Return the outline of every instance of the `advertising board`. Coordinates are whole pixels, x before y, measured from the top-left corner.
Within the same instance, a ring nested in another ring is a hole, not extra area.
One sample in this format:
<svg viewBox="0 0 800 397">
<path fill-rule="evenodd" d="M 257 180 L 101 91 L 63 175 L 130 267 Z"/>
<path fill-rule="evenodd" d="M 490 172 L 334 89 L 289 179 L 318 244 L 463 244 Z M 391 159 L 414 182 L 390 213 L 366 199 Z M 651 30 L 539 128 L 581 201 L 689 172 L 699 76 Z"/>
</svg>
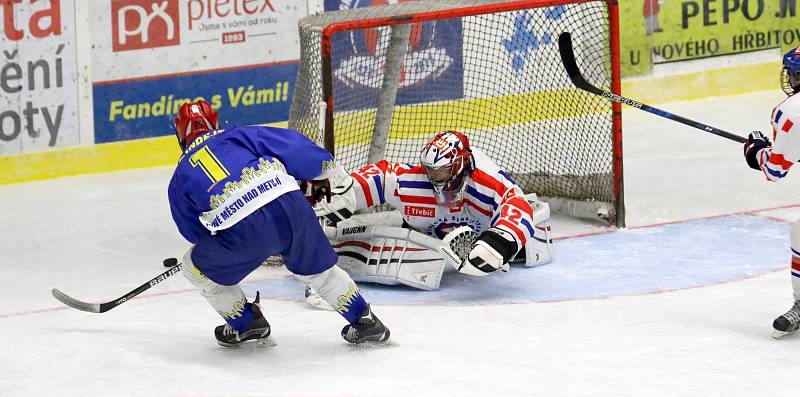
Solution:
<svg viewBox="0 0 800 397">
<path fill-rule="evenodd" d="M 653 65 L 657 64 L 735 54 L 780 47 L 782 53 L 800 44 L 800 18 L 796 0 L 625 0 L 620 2 L 622 65 L 623 76 L 631 76 L 649 72 Z"/>
<path fill-rule="evenodd" d="M 1 11 L 5 17 L 0 43 L 3 61 L 0 69 L 0 155 L 15 154 L 80 144 L 78 89 L 75 26 L 75 5 L 73 0 L 53 0 L 47 1 L 22 0 L 3 3 Z"/>
<path fill-rule="evenodd" d="M 114 0 L 96 4 L 93 10 L 92 30 L 93 46 L 92 58 L 95 142 L 100 143 L 172 134 L 171 121 L 181 103 L 199 98 L 207 99 L 221 113 L 223 121 L 240 124 L 263 123 L 286 120 L 293 90 L 299 46 L 296 21 L 308 13 L 308 3 L 288 0 Z"/>
</svg>

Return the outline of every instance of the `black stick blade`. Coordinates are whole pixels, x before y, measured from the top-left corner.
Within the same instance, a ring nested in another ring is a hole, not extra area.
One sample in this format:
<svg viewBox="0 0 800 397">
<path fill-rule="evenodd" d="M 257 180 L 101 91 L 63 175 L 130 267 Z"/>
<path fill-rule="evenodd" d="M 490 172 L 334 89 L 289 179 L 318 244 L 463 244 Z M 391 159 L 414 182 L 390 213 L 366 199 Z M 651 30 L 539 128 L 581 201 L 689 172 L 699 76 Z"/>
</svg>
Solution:
<svg viewBox="0 0 800 397">
<path fill-rule="evenodd" d="M 101 309 L 100 304 L 84 302 L 73 298 L 54 288 L 51 292 L 54 297 L 58 300 L 66 305 L 75 309 L 87 312 L 98 313 L 102 313 Z"/>
<path fill-rule="evenodd" d="M 565 69 L 569 75 L 570 79 L 574 81 L 574 77 L 580 75 L 575 58 L 572 43 L 571 34 L 568 32 L 563 32 L 559 35 L 558 42 L 560 56 Z"/>
<path fill-rule="evenodd" d="M 745 142 L 746 138 L 695 121 L 654 107 L 597 87 L 588 82 L 583 76 L 577 65 L 576 59 L 573 48 L 571 34 L 568 32 L 562 32 L 558 37 L 559 51 L 563 66 L 568 74 L 570 79 L 577 88 L 605 98 L 612 101 L 630 106 L 707 132 L 741 143 Z"/>
<path fill-rule="evenodd" d="M 558 40 L 559 46 L 559 53 L 564 67 L 570 79 L 576 87 L 598 95 L 602 95 L 602 91 L 588 82 L 581 73 L 577 65 L 572 42 L 571 33 L 567 32 L 562 32 L 559 36 Z"/>
<path fill-rule="evenodd" d="M 85 312 L 102 313 L 106 312 L 132 299 L 147 290 L 172 276 L 182 270 L 182 264 L 178 263 L 159 275 L 136 288 L 125 295 L 115 300 L 99 304 L 95 303 L 88 303 L 73 298 L 56 289 L 52 289 L 52 295 L 58 300 L 68 306 Z"/>
</svg>

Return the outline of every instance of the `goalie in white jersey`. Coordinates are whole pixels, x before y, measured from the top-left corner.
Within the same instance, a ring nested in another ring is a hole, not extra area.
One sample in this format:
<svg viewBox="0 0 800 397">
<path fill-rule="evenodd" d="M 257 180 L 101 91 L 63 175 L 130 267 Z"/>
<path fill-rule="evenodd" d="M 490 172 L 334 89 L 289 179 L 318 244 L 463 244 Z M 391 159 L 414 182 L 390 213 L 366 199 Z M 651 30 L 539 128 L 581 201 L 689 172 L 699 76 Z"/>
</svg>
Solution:
<svg viewBox="0 0 800 397">
<path fill-rule="evenodd" d="M 484 276 L 499 269 L 507 270 L 510 262 L 518 262 L 530 267 L 551 261 L 551 247 L 548 204 L 537 200 L 534 194 L 526 196 L 507 173 L 475 147 L 471 147 L 465 134 L 455 131 L 447 131 L 438 134 L 428 141 L 421 152 L 420 165 L 399 164 L 384 160 L 366 166 L 337 182 L 330 202 L 322 201 L 315 206 L 316 213 L 333 224 L 348 218 L 354 211 L 389 203 L 401 213 L 408 234 L 407 240 L 393 239 L 388 243 L 371 235 L 366 228 L 345 228 L 334 239 L 333 245 L 340 257 L 339 266 L 347 270 L 355 280 L 392 284 L 403 284 L 423 289 L 437 289 L 446 261 L 460 272 L 476 276 Z"/>
<path fill-rule="evenodd" d="M 761 171 L 769 181 L 779 181 L 787 175 L 790 167 L 800 159 L 800 94 L 800 46 L 784 55 L 781 79 L 783 91 L 789 96 L 772 110 L 773 143 L 759 131 L 750 133 L 744 147 L 744 153 L 747 163 L 751 168 Z M 793 224 L 790 232 L 791 258 L 791 279 L 795 303 L 788 312 L 775 319 L 773 323 L 774 337 L 780 337 L 797 332 L 800 327 L 800 219 Z"/>
</svg>

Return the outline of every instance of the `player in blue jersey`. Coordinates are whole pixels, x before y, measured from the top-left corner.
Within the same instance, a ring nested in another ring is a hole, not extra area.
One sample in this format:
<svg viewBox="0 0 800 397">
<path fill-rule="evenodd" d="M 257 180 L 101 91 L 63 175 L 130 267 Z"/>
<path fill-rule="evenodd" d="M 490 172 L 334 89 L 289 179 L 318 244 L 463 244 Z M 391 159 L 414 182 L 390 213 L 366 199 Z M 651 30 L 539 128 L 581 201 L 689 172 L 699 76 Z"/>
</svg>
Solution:
<svg viewBox="0 0 800 397">
<path fill-rule="evenodd" d="M 218 115 L 205 100 L 181 105 L 175 121 L 176 135 L 183 152 L 169 185 L 168 194 L 173 218 L 180 232 L 193 246 L 183 258 L 184 275 L 201 293 L 227 323 L 215 328 L 215 337 L 221 346 L 233 346 L 249 340 L 263 340 L 269 336 L 271 328 L 262 311 L 258 293 L 251 304 L 237 284 L 272 255 L 279 254 L 285 258 L 286 266 L 299 280 L 312 287 L 348 321 L 340 334 L 349 342 L 386 341 L 390 332 L 373 313 L 350 276 L 336 265 L 337 258 L 318 222 L 314 212 L 299 189 L 297 181 L 311 181 L 317 195 L 325 196 L 328 178 L 344 170 L 336 166 L 331 154 L 293 130 L 258 126 L 219 128 Z"/>
<path fill-rule="evenodd" d="M 781 81 L 783 91 L 787 94 L 787 98 L 780 102 L 773 110 L 771 116 L 773 142 L 758 130 L 750 133 L 744 145 L 744 155 L 748 165 L 761 173 L 770 181 L 779 181 L 787 175 L 791 166 L 800 159 L 800 46 L 784 54 Z M 774 330 L 772 336 L 778 338 L 796 333 L 800 328 L 800 220 L 796 220 L 790 231 L 791 260 L 790 268 L 794 299 L 794 303 L 791 309 L 774 320 L 773 325 Z"/>
</svg>

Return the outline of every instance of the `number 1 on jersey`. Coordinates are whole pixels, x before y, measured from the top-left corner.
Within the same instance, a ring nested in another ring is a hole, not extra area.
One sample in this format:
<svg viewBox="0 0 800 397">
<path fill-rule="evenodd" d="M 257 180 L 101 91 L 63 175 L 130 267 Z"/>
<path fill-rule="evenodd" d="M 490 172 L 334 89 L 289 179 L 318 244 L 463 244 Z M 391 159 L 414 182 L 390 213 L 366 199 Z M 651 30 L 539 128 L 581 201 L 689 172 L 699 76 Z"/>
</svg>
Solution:
<svg viewBox="0 0 800 397">
<path fill-rule="evenodd" d="M 190 158 L 191 165 L 195 167 L 199 166 L 205 173 L 208 178 L 215 184 L 229 176 L 230 174 L 224 166 L 208 147 L 209 146 L 204 146 L 192 155 Z"/>
</svg>

